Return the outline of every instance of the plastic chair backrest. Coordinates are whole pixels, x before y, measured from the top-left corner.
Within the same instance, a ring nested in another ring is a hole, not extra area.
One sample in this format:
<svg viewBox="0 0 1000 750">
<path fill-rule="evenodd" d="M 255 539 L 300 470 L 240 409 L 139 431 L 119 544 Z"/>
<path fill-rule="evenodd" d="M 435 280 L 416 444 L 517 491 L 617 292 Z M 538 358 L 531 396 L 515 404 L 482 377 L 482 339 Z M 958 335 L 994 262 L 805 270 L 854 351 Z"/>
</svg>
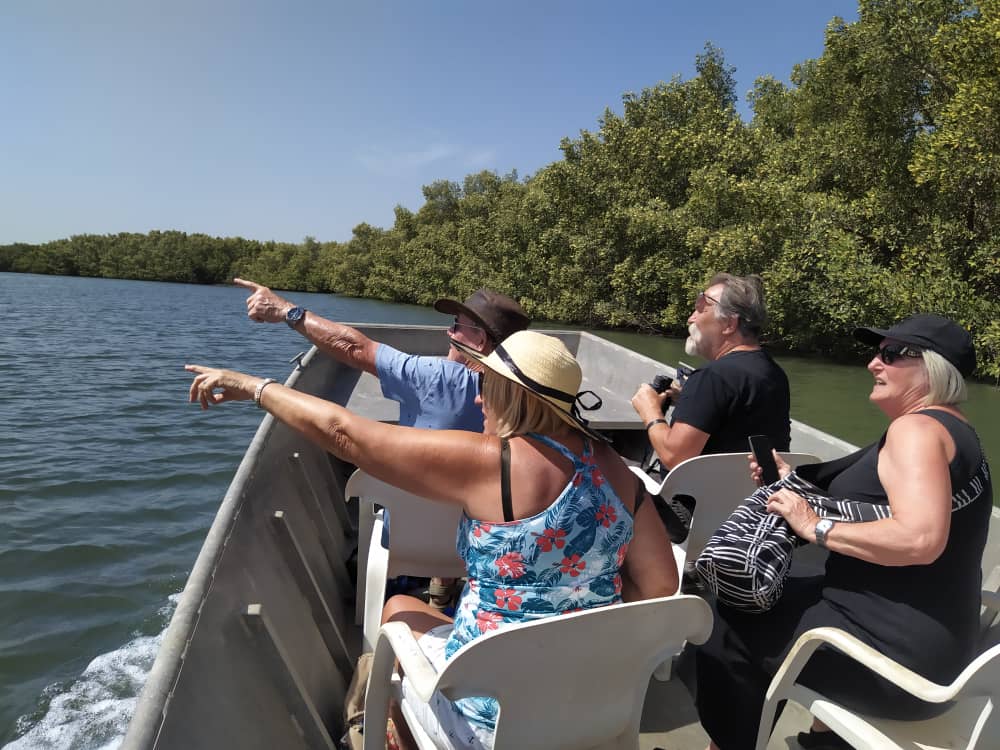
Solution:
<svg viewBox="0 0 1000 750">
<path fill-rule="evenodd" d="M 709 637 L 712 627 L 712 611 L 701 597 L 681 595 L 599 608 L 547 618 L 485 635 L 464 646 L 448 661 L 437 686 L 450 699 L 480 695 L 495 695 L 501 706 L 494 749 L 541 747 L 557 750 L 637 747 L 642 706 L 652 670 L 661 662 L 679 651 L 685 641 L 701 644 Z"/>
<path fill-rule="evenodd" d="M 360 501 L 359 515 L 374 513 L 373 505 L 378 504 L 388 508 L 391 518 L 387 574 L 391 577 L 400 575 L 456 577 L 465 575 L 465 564 L 456 552 L 457 529 L 463 511 L 459 505 L 422 498 L 386 483 L 358 470 L 349 478 L 345 491 L 346 497 L 358 497 Z M 359 543 L 366 547 L 370 544 L 381 544 L 379 539 L 359 539 Z"/>
<path fill-rule="evenodd" d="M 717 529 L 738 505 L 755 490 L 756 486 L 750 478 L 746 452 L 697 456 L 682 462 L 671 470 L 664 481 L 659 494 L 667 500 L 678 494 L 689 495 L 695 498 L 696 502 L 689 534 L 683 545 L 688 560 L 694 560 Z M 802 453 L 778 453 L 792 467 L 819 461 L 814 455 Z"/>
</svg>

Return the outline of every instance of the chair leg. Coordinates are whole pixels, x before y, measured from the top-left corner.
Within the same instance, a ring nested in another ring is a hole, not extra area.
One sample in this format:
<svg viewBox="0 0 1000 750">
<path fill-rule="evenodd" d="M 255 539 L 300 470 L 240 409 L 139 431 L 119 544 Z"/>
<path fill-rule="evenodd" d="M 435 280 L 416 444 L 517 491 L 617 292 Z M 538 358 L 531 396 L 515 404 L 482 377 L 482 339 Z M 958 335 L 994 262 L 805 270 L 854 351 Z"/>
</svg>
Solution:
<svg viewBox="0 0 1000 750">
<path fill-rule="evenodd" d="M 373 528 L 375 524 L 375 516 L 372 504 L 364 498 L 360 496 L 359 501 L 358 539 L 356 585 L 355 625 L 362 625 L 364 621 L 364 612 L 365 590 L 369 552 L 369 546 L 371 541 Z"/>
<path fill-rule="evenodd" d="M 376 519 L 372 532 L 373 536 L 368 550 L 364 588 L 357 595 L 363 609 L 363 652 L 372 651 L 381 623 L 381 615 L 384 603 L 388 569 L 388 552 L 379 542 L 382 526 L 381 521 Z"/>
<path fill-rule="evenodd" d="M 371 666 L 365 700 L 365 717 L 364 750 L 385 750 L 385 735 L 389 714 L 389 704 L 393 691 L 393 674 L 395 662 L 395 655 L 388 640 L 380 640 L 376 645 Z"/>
</svg>

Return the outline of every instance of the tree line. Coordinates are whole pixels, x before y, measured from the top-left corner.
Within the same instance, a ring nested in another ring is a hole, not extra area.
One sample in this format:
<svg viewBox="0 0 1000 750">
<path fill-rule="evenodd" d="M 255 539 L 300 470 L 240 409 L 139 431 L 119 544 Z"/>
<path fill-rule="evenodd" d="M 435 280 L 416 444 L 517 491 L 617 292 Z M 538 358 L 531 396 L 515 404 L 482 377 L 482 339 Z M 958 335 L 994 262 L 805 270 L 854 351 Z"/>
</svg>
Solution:
<svg viewBox="0 0 1000 750">
<path fill-rule="evenodd" d="M 980 376 L 1000 377 L 1000 46 L 1000 0 L 861 0 L 857 22 L 835 19 L 827 26 L 823 54 L 793 67 L 790 86 L 770 76 L 758 79 L 748 97 L 754 114 L 748 123 L 737 114 L 734 72 L 720 50 L 708 44 L 696 60 L 696 74 L 623 95 L 621 114 L 606 109 L 595 129 L 561 141 L 562 158 L 527 178 L 484 171 L 455 182 L 442 180 L 423 187 L 424 204 L 415 212 L 397 205 L 392 227 L 356 226 L 348 242 L 277 243 L 167 231 L 144 234 L 80 235 L 39 245 L 0 245 L 0 270 L 217 284 L 239 274 L 280 289 L 318 291 L 426 305 L 442 295 L 461 297 L 484 285 L 517 297 L 532 317 L 592 326 L 622 326 L 681 334 L 696 294 L 716 270 L 763 275 L 772 319 L 767 335 L 773 347 L 836 356 L 852 351 L 851 328 L 860 322 L 883 324 L 920 310 L 949 315 L 973 330 L 980 354 Z"/>
</svg>

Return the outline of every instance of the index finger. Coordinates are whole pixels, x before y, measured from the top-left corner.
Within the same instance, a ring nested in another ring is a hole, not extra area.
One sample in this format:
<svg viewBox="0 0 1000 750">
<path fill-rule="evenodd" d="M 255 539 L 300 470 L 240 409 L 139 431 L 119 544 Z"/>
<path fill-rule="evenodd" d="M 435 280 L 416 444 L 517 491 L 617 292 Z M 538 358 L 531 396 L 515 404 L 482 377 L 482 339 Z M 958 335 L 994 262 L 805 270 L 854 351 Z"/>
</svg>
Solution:
<svg viewBox="0 0 1000 750">
<path fill-rule="evenodd" d="M 256 291 L 262 288 L 262 285 L 256 283 L 250 280 L 245 280 L 236 276 L 233 280 L 233 282 L 235 285 L 250 289 Z"/>
<path fill-rule="evenodd" d="M 204 366 L 197 365 L 191 364 L 185 364 L 185 370 L 201 374 L 209 371 L 211 368 Z"/>
</svg>

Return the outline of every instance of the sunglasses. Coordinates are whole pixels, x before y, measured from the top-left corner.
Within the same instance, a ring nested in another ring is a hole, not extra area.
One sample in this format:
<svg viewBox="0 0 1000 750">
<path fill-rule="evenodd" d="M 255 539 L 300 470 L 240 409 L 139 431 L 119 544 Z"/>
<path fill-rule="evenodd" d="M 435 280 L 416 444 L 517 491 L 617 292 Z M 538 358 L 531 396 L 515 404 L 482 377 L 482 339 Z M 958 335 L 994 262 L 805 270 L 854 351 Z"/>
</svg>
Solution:
<svg viewBox="0 0 1000 750">
<path fill-rule="evenodd" d="M 877 349 L 876 355 L 885 365 L 891 365 L 901 357 L 910 358 L 918 358 L 922 357 L 922 350 L 909 346 L 897 344 L 888 344 Z"/>
<path fill-rule="evenodd" d="M 710 302 L 714 305 L 718 305 L 720 301 L 702 292 L 696 297 L 695 306 L 696 311 L 700 313 L 710 306 L 708 303 Z"/>
<path fill-rule="evenodd" d="M 484 328 L 471 324 L 464 323 L 460 322 L 456 317 L 448 330 L 450 332 L 455 333 L 459 327 L 464 327 L 485 332 L 486 332 Z"/>
<path fill-rule="evenodd" d="M 484 378 L 485 374 L 482 370 L 481 372 L 476 373 L 477 377 L 477 388 L 480 395 L 483 393 Z"/>
</svg>

